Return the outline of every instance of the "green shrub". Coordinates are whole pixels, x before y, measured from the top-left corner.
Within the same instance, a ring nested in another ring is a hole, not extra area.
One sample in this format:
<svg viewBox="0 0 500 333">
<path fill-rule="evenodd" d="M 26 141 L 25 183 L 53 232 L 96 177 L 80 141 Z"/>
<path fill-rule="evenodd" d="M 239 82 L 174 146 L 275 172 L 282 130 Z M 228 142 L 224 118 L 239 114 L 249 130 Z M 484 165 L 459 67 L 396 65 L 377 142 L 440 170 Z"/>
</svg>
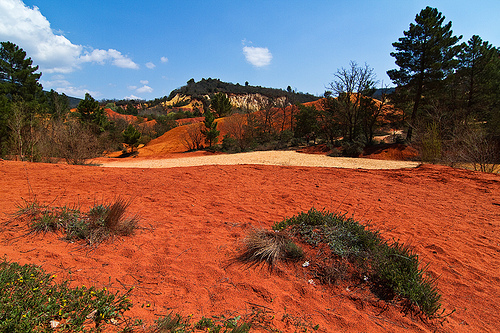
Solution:
<svg viewBox="0 0 500 333">
<path fill-rule="evenodd" d="M 84 286 L 71 289 L 66 282 L 59 284 L 54 282 L 54 275 L 46 274 L 40 267 L 33 265 L 22 265 L 8 262 L 4 259 L 0 264 L 0 332 L 53 332 L 54 330 L 51 326 L 57 325 L 57 331 L 74 332 L 84 332 L 99 331 L 112 322 L 116 324 L 126 324 L 122 321 L 124 312 L 128 310 L 132 304 L 126 295 L 112 294 L 104 288 L 100 289 L 93 287 L 88 288 Z"/>
<path fill-rule="evenodd" d="M 358 157 L 363 153 L 364 145 L 363 143 L 356 141 L 350 142 L 352 141 L 343 141 L 342 144 L 342 155 L 348 157 Z"/>
<path fill-rule="evenodd" d="M 238 141 L 234 138 L 228 134 L 225 134 L 222 141 L 222 145 L 221 147 L 222 151 L 232 153 L 236 153 L 241 152 L 241 150 L 238 144 Z"/>
<path fill-rule="evenodd" d="M 321 244 L 328 244 L 333 256 L 332 260 L 337 266 L 320 267 L 317 271 L 317 276 L 320 280 L 329 283 L 343 277 L 347 271 L 346 262 L 357 267 L 359 277 L 363 276 L 372 283 L 372 289 L 376 295 L 383 299 L 391 299 L 397 296 L 408 301 L 426 315 L 431 317 L 441 308 L 440 295 L 435 284 L 435 280 L 431 279 L 426 272 L 426 267 L 422 268 L 417 255 L 409 246 L 395 241 L 391 245 L 383 240 L 378 232 L 370 230 L 365 226 L 343 215 L 319 211 L 313 208 L 308 213 L 302 213 L 277 223 L 273 226 L 274 230 L 284 230 L 288 228 L 291 233 L 299 237 L 312 246 L 317 246 Z"/>
</svg>

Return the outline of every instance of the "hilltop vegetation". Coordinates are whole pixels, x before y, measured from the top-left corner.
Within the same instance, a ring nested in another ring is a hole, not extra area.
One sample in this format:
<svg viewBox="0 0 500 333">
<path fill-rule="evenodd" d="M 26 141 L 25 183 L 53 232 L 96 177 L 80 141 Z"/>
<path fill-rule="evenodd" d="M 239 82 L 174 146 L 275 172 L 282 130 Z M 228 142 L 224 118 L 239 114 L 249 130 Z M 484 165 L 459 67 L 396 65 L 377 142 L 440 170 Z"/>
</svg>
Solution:
<svg viewBox="0 0 500 333">
<path fill-rule="evenodd" d="M 172 91 L 168 98 L 169 100 L 173 98 L 178 94 L 190 96 L 196 99 L 202 99 L 203 97 L 212 95 L 221 92 L 227 94 L 238 94 L 242 95 L 249 94 L 259 94 L 271 98 L 275 98 L 287 96 L 295 101 L 295 103 L 304 103 L 317 100 L 319 97 L 310 94 L 293 91 L 290 85 L 287 90 L 248 85 L 248 81 L 243 85 L 225 82 L 218 79 L 207 78 L 209 79 L 203 79 L 195 83 L 194 79 L 190 79 L 185 85 Z"/>
</svg>

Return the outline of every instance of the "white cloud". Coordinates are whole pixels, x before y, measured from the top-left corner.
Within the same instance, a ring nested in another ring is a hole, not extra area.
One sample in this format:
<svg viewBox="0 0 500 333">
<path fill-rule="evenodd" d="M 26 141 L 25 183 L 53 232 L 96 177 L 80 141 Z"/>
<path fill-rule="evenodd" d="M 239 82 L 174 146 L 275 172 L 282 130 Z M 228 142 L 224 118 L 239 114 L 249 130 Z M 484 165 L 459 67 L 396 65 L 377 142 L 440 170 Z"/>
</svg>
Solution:
<svg viewBox="0 0 500 333">
<path fill-rule="evenodd" d="M 116 66 L 122 68 L 137 69 L 140 67 L 129 58 L 123 55 L 118 51 L 114 49 L 104 50 L 96 49 L 89 53 L 86 50 L 85 54 L 79 57 L 78 61 L 83 63 L 88 62 L 94 62 L 98 63 L 102 65 L 108 60 L 110 60 L 112 64 Z"/>
<path fill-rule="evenodd" d="M 61 87 L 66 87 L 71 85 L 71 83 L 63 78 L 60 78 L 52 77 L 53 80 L 40 80 L 40 82 L 44 88 L 45 89 L 52 89 L 56 90 L 56 88 Z"/>
<path fill-rule="evenodd" d="M 134 95 L 132 95 L 124 97 L 125 100 L 142 100 L 142 98 Z"/>
<path fill-rule="evenodd" d="M 135 90 L 139 87 L 135 86 L 128 86 L 128 89 L 131 90 Z"/>
<path fill-rule="evenodd" d="M 164 56 L 162 57 L 160 58 L 162 59 L 160 59 L 162 63 L 167 63 L 168 62 L 168 58 Z"/>
<path fill-rule="evenodd" d="M 76 45 L 72 43 L 58 31 L 53 30 L 50 26 L 50 22 L 43 16 L 38 7 L 29 8 L 20 0 L 0 0 L 0 40 L 8 40 L 23 48 L 32 59 L 35 65 L 39 65 L 41 70 L 46 73 L 68 73 L 80 68 L 80 63 L 91 62 L 96 62 L 104 64 L 106 60 L 110 60 L 112 65 L 123 68 L 129 68 L 136 69 L 140 67 L 126 56 L 122 55 L 119 51 L 111 49 L 107 50 L 93 50 L 92 52 L 84 51 L 83 45 Z"/>
<path fill-rule="evenodd" d="M 76 87 L 72 86 L 70 82 L 65 79 L 64 75 L 57 74 L 59 75 L 52 75 L 51 80 L 40 80 L 40 82 L 46 90 L 53 89 L 59 93 L 63 93 L 69 96 L 74 97 L 79 97 L 83 98 L 87 92 L 94 97 L 101 96 L 101 93 L 95 91 L 91 91 L 83 87 Z"/>
<path fill-rule="evenodd" d="M 147 80 L 140 80 L 140 83 L 144 85 L 146 85 L 150 82 Z"/>
<path fill-rule="evenodd" d="M 76 97 L 81 97 L 81 98 L 85 97 L 85 93 L 89 93 L 93 98 L 101 96 L 101 93 L 93 91 L 91 91 L 85 88 L 81 87 L 77 87 L 67 86 L 69 87 L 64 87 L 53 89 L 59 93 L 63 93 L 67 95 L 67 96 Z"/>
<path fill-rule="evenodd" d="M 146 85 L 144 85 L 144 86 L 137 89 L 136 91 L 139 93 L 149 93 L 153 92 L 153 88 L 150 87 Z"/>
<path fill-rule="evenodd" d="M 154 63 L 150 62 L 149 62 L 145 64 L 146 67 L 150 69 L 154 69 L 156 66 Z"/>
<path fill-rule="evenodd" d="M 248 46 L 244 46 L 243 48 L 243 52 L 247 61 L 256 67 L 263 67 L 269 65 L 272 59 L 272 55 L 268 49 L 268 48 Z"/>
</svg>

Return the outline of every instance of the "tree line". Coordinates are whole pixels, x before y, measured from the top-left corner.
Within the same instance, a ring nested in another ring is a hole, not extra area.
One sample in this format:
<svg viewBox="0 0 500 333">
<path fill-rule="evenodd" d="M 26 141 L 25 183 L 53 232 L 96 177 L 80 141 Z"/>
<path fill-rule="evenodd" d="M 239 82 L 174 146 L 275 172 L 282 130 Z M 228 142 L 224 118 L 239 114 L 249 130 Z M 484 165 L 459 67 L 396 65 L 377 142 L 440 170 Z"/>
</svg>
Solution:
<svg viewBox="0 0 500 333">
<path fill-rule="evenodd" d="M 426 7 L 416 15 L 415 20 L 397 41 L 393 43 L 396 68 L 387 72 L 396 87 L 379 87 L 374 71 L 368 64 L 360 65 L 354 62 L 337 70 L 321 101 L 304 105 L 305 102 L 316 101 L 319 97 L 297 93 L 290 88 L 283 90 L 228 83 L 215 79 L 189 80 L 186 85 L 173 91 L 169 97 L 154 100 L 150 104 L 160 103 L 178 94 L 188 95 L 201 101 L 200 109 L 190 115 L 176 113 L 156 116 L 157 123 L 164 128 L 139 133 L 138 127 L 109 120 L 98 103 L 89 94 L 78 104 L 77 112 L 69 112 L 67 97 L 56 92 L 44 92 L 38 81 L 41 75 L 22 49 L 10 42 L 0 43 L 0 146 L 2 157 L 8 154 L 26 159 L 37 160 L 44 156 L 64 157 L 64 151 L 77 151 L 82 148 L 81 156 L 97 155 L 106 150 L 116 149 L 124 142 L 133 148 L 140 140 L 144 141 L 176 125 L 174 121 L 179 117 L 204 115 L 205 119 L 195 130 L 191 130 L 185 139 L 188 150 L 217 145 L 220 132 L 216 119 L 234 113 L 224 123 L 226 133 L 220 145 L 222 149 L 234 151 L 277 148 L 311 142 L 323 142 L 347 156 L 358 156 L 366 146 L 374 144 L 376 135 L 389 133 L 396 129 L 404 129 L 404 135 L 394 135 L 395 141 L 419 147 L 423 161 L 454 164 L 471 163 L 486 172 L 486 166 L 499 162 L 500 140 L 500 50 L 476 35 L 461 43 L 462 36 L 453 35 L 452 26 L 436 8 Z M 258 112 L 232 108 L 228 98 L 229 93 L 258 94 L 263 95 Z M 111 104 L 120 113 L 137 115 L 137 109 L 129 102 Z M 65 142 L 76 136 L 83 139 L 79 142 Z M 377 100 L 371 98 L 376 90 L 379 94 Z M 73 133 L 87 133 L 78 136 Z"/>
<path fill-rule="evenodd" d="M 79 101 L 75 112 L 70 111 L 70 99 L 65 95 L 53 91 L 45 92 L 39 82 L 41 74 L 23 49 L 9 41 L 0 43 L 0 157 L 34 161 L 52 162 L 61 159 L 74 164 L 84 163 L 88 159 L 100 156 L 106 151 L 122 150 L 124 143 L 133 149 L 140 141 L 145 142 L 162 134 L 176 125 L 174 120 L 162 118 L 157 119 L 154 126 L 131 126 L 125 120 L 108 119 L 103 107 L 90 95 L 86 94 L 84 99 Z M 129 103 L 125 108 L 128 112 L 137 114 L 137 110 Z"/>
</svg>

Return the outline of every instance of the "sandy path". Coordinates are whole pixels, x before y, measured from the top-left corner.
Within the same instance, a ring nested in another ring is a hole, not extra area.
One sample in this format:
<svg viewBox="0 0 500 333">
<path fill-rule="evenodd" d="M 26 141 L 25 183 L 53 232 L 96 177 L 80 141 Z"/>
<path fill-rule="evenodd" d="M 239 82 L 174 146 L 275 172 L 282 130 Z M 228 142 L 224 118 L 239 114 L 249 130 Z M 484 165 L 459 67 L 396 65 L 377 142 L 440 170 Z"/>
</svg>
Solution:
<svg viewBox="0 0 500 333">
<path fill-rule="evenodd" d="M 99 160 L 103 167 L 140 168 L 160 168 L 183 167 L 210 165 L 248 165 L 250 164 L 263 165 L 296 166 L 309 167 L 325 167 L 340 168 L 363 169 L 390 169 L 413 168 L 419 165 L 419 162 L 402 161 L 393 161 L 357 158 L 335 157 L 330 157 L 323 155 L 298 153 L 294 151 L 257 151 L 253 152 L 234 154 L 226 154 L 162 159 L 126 159 L 119 161 L 115 159 L 109 162 L 103 159 Z"/>
</svg>

